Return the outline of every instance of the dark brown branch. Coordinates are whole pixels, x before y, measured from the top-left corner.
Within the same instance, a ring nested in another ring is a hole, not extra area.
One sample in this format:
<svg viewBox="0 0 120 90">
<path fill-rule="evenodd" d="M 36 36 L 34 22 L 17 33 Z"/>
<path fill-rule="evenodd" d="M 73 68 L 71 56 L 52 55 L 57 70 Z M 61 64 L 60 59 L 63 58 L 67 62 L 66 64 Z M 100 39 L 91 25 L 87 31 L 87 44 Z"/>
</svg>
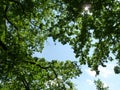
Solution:
<svg viewBox="0 0 120 90">
<path fill-rule="evenodd" d="M 5 15 L 4 16 L 8 22 L 9 23 L 17 30 L 18 30 L 17 26 L 10 21 L 7 15 L 8 7 L 9 6 L 6 6 L 5 11 Z"/>
<path fill-rule="evenodd" d="M 50 66 L 50 67 L 54 73 L 56 78 L 58 77 L 57 73 L 56 72 L 52 66 Z"/>
<path fill-rule="evenodd" d="M 7 48 L 6 45 L 0 40 L 0 45 L 6 52 Z"/>
<path fill-rule="evenodd" d="M 5 15 L 4 16 L 8 23 L 14 27 L 17 33 L 18 38 L 20 41 L 20 38 L 18 28 L 14 23 L 10 21 L 7 15 L 8 7 L 9 6 L 6 6 L 5 11 Z"/>
<path fill-rule="evenodd" d="M 25 88 L 25 90 L 30 90 L 29 84 L 28 83 L 25 78 L 25 76 L 20 74 L 21 73 L 18 73 L 18 77 L 17 78 L 21 81 L 22 81 L 23 84 Z"/>
<path fill-rule="evenodd" d="M 26 90 L 30 90 L 28 83 L 25 79 L 23 80 L 22 78 L 22 81 Z"/>
<path fill-rule="evenodd" d="M 35 65 L 41 68 L 46 70 L 50 68 L 54 73 L 56 78 L 58 77 L 58 76 L 56 72 L 52 66 L 51 65 L 46 67 L 41 66 L 41 65 L 36 63 L 32 61 L 24 61 L 25 63 L 29 63 L 33 65 Z"/>
</svg>

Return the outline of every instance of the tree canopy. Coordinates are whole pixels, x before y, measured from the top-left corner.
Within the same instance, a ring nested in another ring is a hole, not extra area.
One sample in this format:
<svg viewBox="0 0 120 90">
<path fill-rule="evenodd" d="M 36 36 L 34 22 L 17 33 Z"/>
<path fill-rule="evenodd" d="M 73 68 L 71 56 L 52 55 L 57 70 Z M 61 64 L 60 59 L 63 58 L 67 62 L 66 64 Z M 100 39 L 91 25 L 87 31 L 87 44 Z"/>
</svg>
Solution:
<svg viewBox="0 0 120 90">
<path fill-rule="evenodd" d="M 106 86 L 105 85 L 100 79 L 96 80 L 94 82 L 96 86 L 96 89 L 99 90 L 108 90 L 110 88 Z"/>
<path fill-rule="evenodd" d="M 81 75 L 80 65 L 88 64 L 86 65 L 96 71 L 96 74 L 99 74 L 98 66 L 101 65 L 105 68 L 107 61 L 117 60 L 119 65 L 115 67 L 116 73 L 120 73 L 120 14 L 120 1 L 116 0 L 58 0 L 1 0 L 0 3 L 0 62 L 0 88 L 4 90 L 4 89 L 23 90 L 32 90 L 30 89 L 39 90 L 57 90 L 61 90 L 61 88 L 64 90 L 71 90 L 74 88 L 72 84 L 68 79 Z M 43 58 L 38 58 L 32 56 L 34 52 L 42 52 L 44 45 L 45 40 L 51 36 L 55 42 L 57 40 L 63 44 L 67 44 L 71 45 L 77 59 L 79 59 L 79 62 L 80 63 L 68 60 L 63 62 L 57 60 L 47 61 Z M 88 9 L 84 9 L 87 5 Z M 92 49 L 94 52 L 90 53 Z"/>
</svg>

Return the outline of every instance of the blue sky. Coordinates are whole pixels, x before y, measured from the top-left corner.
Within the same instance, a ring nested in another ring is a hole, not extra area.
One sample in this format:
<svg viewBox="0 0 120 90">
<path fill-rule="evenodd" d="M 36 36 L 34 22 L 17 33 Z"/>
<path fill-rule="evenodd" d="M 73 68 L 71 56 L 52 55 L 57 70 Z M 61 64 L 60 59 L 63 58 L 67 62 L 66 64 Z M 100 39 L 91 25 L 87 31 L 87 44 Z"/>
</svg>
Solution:
<svg viewBox="0 0 120 90">
<path fill-rule="evenodd" d="M 73 79 L 72 80 L 75 85 L 76 89 L 79 90 L 96 90 L 95 86 L 93 82 L 93 81 L 98 79 L 98 78 L 102 80 L 104 83 L 106 87 L 108 85 L 109 86 L 109 90 L 119 90 L 120 86 L 120 75 L 118 75 L 114 74 L 113 68 L 115 64 L 115 62 L 109 62 L 107 66 L 107 68 L 99 67 L 100 71 L 101 71 L 99 76 L 95 77 L 95 72 L 90 70 L 87 66 L 83 66 L 81 67 L 83 72 L 80 76 L 80 77 Z M 59 61 L 70 60 L 77 61 L 77 60 L 74 55 L 72 48 L 67 44 L 68 45 L 62 45 L 61 43 L 57 42 L 53 42 L 52 38 L 47 38 L 49 39 L 45 42 L 45 46 L 43 50 L 42 54 L 39 53 L 35 53 L 34 56 L 40 57 L 44 57 L 46 59 L 50 61 L 51 60 L 61 60 Z"/>
</svg>

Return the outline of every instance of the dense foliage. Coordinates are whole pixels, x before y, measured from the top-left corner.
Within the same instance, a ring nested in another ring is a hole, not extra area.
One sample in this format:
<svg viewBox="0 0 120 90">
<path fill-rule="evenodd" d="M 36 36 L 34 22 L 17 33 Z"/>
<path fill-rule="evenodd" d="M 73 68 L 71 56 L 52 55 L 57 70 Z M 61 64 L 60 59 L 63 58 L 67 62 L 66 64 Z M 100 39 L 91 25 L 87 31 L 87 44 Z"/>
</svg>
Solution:
<svg viewBox="0 0 120 90">
<path fill-rule="evenodd" d="M 54 41 L 57 40 L 63 44 L 67 44 L 71 45 L 77 58 L 79 58 L 80 65 L 87 64 L 91 68 L 96 71 L 97 74 L 99 74 L 98 66 L 100 65 L 105 66 L 105 63 L 114 59 L 118 61 L 118 66 L 115 67 L 115 70 L 118 74 L 120 71 L 120 41 L 120 2 L 116 0 L 58 0 L 1 0 L 0 3 L 0 62 L 0 89 L 7 89 L 17 90 L 21 89 L 32 90 L 30 89 L 39 90 L 37 89 L 44 90 L 58 90 L 62 90 L 66 89 L 70 90 L 74 88 L 72 84 L 69 79 L 80 75 L 81 73 L 79 63 L 73 62 L 68 60 L 64 62 L 60 62 L 56 60 L 51 61 L 47 61 L 43 58 L 36 58 L 32 56 L 34 52 L 41 52 L 44 47 L 44 42 L 48 37 L 52 37 Z M 89 10 L 84 10 L 84 8 L 87 4 L 89 6 Z M 92 49 L 93 53 L 90 53 Z"/>
</svg>

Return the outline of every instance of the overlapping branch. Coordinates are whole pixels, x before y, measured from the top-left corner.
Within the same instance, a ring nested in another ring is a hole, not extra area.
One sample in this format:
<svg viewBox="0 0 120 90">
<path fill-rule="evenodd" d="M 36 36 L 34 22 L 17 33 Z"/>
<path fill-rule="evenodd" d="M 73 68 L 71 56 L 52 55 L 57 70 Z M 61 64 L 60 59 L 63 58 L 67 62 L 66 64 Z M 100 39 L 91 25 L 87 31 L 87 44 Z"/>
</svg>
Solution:
<svg viewBox="0 0 120 90">
<path fill-rule="evenodd" d="M 46 66 L 40 66 L 42 65 L 35 63 L 37 62 L 31 61 L 27 61 L 27 60 L 23 62 L 27 63 L 40 67 L 41 69 L 45 69 L 46 70 L 50 69 L 54 72 L 55 76 L 56 79 L 58 76 L 55 70 L 54 71 L 54 67 L 52 67 L 51 63 L 50 65 L 45 67 Z"/>
</svg>

